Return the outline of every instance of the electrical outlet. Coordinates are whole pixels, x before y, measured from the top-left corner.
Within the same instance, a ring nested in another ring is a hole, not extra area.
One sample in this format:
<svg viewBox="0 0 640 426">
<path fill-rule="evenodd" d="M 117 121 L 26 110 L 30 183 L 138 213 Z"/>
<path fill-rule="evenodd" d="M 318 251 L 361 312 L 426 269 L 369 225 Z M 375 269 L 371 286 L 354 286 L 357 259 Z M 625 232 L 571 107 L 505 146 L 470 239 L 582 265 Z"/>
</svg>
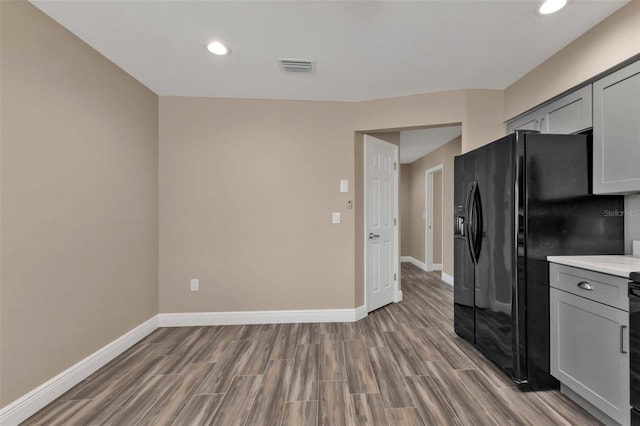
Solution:
<svg viewBox="0 0 640 426">
<path fill-rule="evenodd" d="M 340 213 L 341 212 L 332 212 L 332 223 L 335 224 L 339 224 L 341 220 Z"/>
<path fill-rule="evenodd" d="M 199 291 L 199 280 L 197 279 L 191 279 L 190 282 L 190 290 L 193 291 Z"/>
</svg>

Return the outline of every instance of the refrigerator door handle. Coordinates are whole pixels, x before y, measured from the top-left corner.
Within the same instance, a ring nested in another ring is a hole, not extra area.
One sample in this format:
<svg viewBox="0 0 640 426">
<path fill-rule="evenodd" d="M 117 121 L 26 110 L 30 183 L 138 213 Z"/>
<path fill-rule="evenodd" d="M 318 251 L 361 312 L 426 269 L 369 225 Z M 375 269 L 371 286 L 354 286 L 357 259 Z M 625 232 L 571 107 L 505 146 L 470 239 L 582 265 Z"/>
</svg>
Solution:
<svg viewBox="0 0 640 426">
<path fill-rule="evenodd" d="M 473 241 L 474 257 L 477 263 L 480 256 L 481 249 L 482 245 L 483 223 L 482 206 L 478 184 L 476 181 L 474 188 L 473 200 L 474 218 L 474 228 L 475 226 Z"/>
<path fill-rule="evenodd" d="M 467 247 L 468 252 L 471 259 L 474 264 L 473 253 L 471 242 L 472 234 L 471 230 L 472 216 L 471 204 L 473 191 L 473 187 L 475 182 L 471 182 L 467 188 L 464 210 L 465 218 L 463 225 L 465 229 L 465 240 Z"/>
<path fill-rule="evenodd" d="M 478 262 L 476 246 L 477 244 L 476 240 L 477 228 L 477 213 L 475 198 L 476 200 L 477 186 L 477 181 L 473 181 L 470 186 L 468 205 L 468 214 L 467 243 L 470 256 L 473 264 L 477 264 Z"/>
</svg>

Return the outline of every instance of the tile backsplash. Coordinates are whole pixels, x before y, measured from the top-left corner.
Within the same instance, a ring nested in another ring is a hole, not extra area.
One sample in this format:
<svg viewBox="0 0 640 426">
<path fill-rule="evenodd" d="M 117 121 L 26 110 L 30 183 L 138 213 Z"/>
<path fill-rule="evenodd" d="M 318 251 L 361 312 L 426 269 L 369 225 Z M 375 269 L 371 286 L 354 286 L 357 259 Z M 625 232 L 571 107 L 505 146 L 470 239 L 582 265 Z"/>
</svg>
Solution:
<svg viewBox="0 0 640 426">
<path fill-rule="evenodd" d="M 625 254 L 632 254 L 632 240 L 640 240 L 640 194 L 634 194 L 625 196 Z"/>
</svg>

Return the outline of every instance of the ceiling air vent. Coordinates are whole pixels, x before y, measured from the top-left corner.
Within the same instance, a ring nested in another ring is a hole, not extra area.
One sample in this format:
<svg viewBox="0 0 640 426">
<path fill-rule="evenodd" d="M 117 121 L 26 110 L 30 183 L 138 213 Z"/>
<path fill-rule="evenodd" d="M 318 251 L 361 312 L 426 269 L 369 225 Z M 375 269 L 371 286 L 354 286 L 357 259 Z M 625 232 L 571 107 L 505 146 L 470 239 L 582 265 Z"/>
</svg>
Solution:
<svg viewBox="0 0 640 426">
<path fill-rule="evenodd" d="M 310 73 L 314 72 L 315 68 L 315 64 L 313 61 L 301 59 L 287 59 L 279 58 L 278 62 L 282 71 L 286 72 L 305 73 Z"/>
</svg>

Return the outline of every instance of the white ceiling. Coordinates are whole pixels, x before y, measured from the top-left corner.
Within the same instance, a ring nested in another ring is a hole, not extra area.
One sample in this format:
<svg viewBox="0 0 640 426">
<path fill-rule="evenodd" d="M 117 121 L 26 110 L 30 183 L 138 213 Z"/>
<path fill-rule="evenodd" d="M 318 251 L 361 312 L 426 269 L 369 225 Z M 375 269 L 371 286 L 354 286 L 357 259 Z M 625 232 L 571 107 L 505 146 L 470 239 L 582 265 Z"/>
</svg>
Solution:
<svg viewBox="0 0 640 426">
<path fill-rule="evenodd" d="M 461 126 L 451 126 L 447 127 L 443 127 L 420 129 L 400 131 L 400 164 L 408 164 L 412 163 L 418 159 L 443 145 L 461 135 L 462 130 Z"/>
<path fill-rule="evenodd" d="M 573 40 L 625 4 L 629 0 L 569 0 L 568 6 L 557 14 L 543 17 L 534 13 L 540 2 L 528 0 L 318 1 L 232 1 L 86 0 L 82 1 L 30 0 L 35 5 L 159 95 L 357 101 L 462 88 L 504 89 Z M 316 60 L 316 73 L 307 75 L 285 74 L 278 68 L 277 57 Z M 215 57 L 206 50 L 207 43 L 217 38 L 233 50 L 229 57 Z"/>
</svg>

